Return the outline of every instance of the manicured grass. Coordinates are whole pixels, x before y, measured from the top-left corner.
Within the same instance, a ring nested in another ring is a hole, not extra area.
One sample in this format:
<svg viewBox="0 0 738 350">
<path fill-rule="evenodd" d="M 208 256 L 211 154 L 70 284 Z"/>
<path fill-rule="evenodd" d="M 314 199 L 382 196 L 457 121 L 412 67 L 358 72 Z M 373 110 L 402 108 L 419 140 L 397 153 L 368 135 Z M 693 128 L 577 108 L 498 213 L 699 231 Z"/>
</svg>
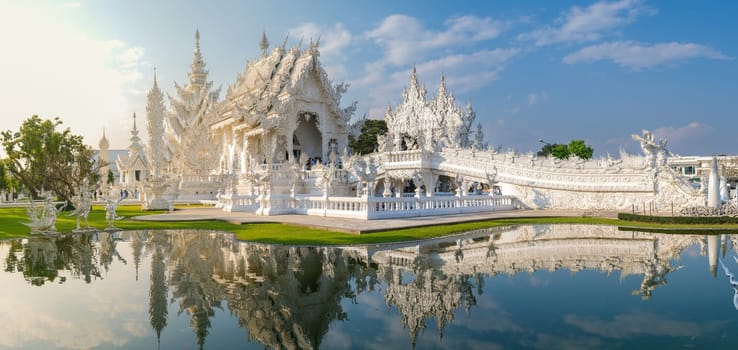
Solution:
<svg viewBox="0 0 738 350">
<path fill-rule="evenodd" d="M 725 233 L 738 233 L 738 224 L 722 225 L 669 225 L 649 223 L 638 223 L 614 219 L 591 217 L 521 217 L 443 225 L 420 227 L 385 231 L 359 235 L 274 223 L 234 224 L 221 221 L 161 222 L 146 222 L 125 219 L 116 221 L 116 227 L 125 230 L 154 229 L 192 229 L 225 231 L 233 233 L 237 239 L 258 242 L 283 244 L 320 245 L 374 244 L 382 243 L 418 240 L 454 234 L 483 228 L 527 224 L 588 224 L 613 225 L 647 229 L 652 232 L 668 232 L 687 233 L 697 231 L 702 235 L 706 232 Z M 0 239 L 23 237 L 30 235 L 30 229 L 21 223 L 28 222 L 25 209 L 21 208 L 0 208 Z M 143 215 L 158 214 L 165 211 L 141 211 L 139 206 L 120 206 L 117 211 L 118 216 L 126 218 Z M 62 212 L 57 219 L 57 229 L 63 233 L 70 233 L 76 226 L 76 217 L 68 216 L 68 212 Z M 103 208 L 95 205 L 89 217 L 91 227 L 102 229 L 106 227 Z"/>
</svg>

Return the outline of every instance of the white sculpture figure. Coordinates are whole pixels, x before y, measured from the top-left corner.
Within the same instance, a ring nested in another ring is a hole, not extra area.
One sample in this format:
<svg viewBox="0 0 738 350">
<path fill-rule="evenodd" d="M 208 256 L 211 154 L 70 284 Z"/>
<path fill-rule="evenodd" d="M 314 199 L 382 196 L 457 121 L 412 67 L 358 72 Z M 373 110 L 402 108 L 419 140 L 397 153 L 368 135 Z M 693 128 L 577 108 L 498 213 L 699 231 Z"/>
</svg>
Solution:
<svg viewBox="0 0 738 350">
<path fill-rule="evenodd" d="M 90 229 L 88 218 L 91 208 L 92 203 L 91 194 L 88 187 L 88 179 L 84 179 L 82 184 L 79 189 L 78 194 L 72 198 L 72 203 L 76 209 L 70 213 L 69 216 L 76 216 L 76 231 L 80 231 L 80 219 L 84 218 L 86 229 Z"/>
<path fill-rule="evenodd" d="M 120 203 L 126 197 L 120 197 L 117 201 L 110 198 L 107 198 L 105 202 L 106 221 L 108 229 L 114 228 L 115 219 L 120 219 L 116 217 L 116 210 Z"/>
<path fill-rule="evenodd" d="M 738 281 L 735 280 L 735 276 L 731 272 L 725 265 L 721 260 L 720 263 L 725 273 L 729 278 L 729 282 L 733 288 L 735 292 L 733 299 L 734 306 L 738 311 Z M 738 264 L 738 259 L 734 255 L 734 259 Z"/>
<path fill-rule="evenodd" d="M 665 148 L 669 140 L 663 139 L 657 142 L 653 133 L 647 130 L 643 130 L 641 136 L 635 134 L 631 135 L 633 139 L 640 142 L 642 150 L 647 159 L 648 165 L 653 168 L 666 165 L 669 154 L 669 151 Z"/>
<path fill-rule="evenodd" d="M 51 198 L 47 198 L 42 207 L 37 207 L 31 201 L 31 206 L 25 209 L 30 220 L 30 223 L 24 223 L 25 225 L 31 227 L 31 234 L 46 233 L 52 233 L 57 231 L 55 225 L 58 213 L 67 205 L 67 201 L 57 209 L 56 205 L 52 202 Z"/>
</svg>

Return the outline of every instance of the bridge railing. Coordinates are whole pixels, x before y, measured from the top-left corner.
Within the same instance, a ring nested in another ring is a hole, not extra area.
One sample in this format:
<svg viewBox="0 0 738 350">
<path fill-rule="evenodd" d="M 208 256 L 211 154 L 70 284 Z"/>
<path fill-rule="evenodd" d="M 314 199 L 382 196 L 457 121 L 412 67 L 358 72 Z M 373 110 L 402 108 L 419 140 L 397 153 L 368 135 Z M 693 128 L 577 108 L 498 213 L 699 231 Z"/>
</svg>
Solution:
<svg viewBox="0 0 738 350">
<path fill-rule="evenodd" d="M 320 216 L 368 219 L 396 218 L 482 212 L 518 209 L 522 206 L 514 196 L 489 196 L 483 195 L 428 197 L 331 197 L 298 195 L 294 196 L 281 194 L 269 196 L 242 196 L 222 197 L 220 206 L 227 210 L 243 210 L 272 215 L 289 213 Z"/>
<path fill-rule="evenodd" d="M 385 153 L 387 154 L 387 162 L 391 163 L 406 162 L 417 162 L 422 160 L 422 150 L 412 150 L 408 151 L 397 151 Z"/>
</svg>

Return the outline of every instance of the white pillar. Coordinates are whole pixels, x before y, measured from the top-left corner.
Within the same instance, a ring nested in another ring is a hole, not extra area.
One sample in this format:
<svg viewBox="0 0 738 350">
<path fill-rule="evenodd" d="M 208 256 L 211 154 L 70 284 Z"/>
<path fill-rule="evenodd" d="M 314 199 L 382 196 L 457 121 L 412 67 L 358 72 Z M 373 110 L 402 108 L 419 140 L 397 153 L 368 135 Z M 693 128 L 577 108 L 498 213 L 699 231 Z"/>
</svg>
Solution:
<svg viewBox="0 0 738 350">
<path fill-rule="evenodd" d="M 708 200 L 707 207 L 713 208 L 720 209 L 720 197 L 719 193 L 720 189 L 720 184 L 718 172 L 718 162 L 716 157 L 713 157 L 712 161 L 711 170 L 709 175 L 708 186 Z"/>
</svg>

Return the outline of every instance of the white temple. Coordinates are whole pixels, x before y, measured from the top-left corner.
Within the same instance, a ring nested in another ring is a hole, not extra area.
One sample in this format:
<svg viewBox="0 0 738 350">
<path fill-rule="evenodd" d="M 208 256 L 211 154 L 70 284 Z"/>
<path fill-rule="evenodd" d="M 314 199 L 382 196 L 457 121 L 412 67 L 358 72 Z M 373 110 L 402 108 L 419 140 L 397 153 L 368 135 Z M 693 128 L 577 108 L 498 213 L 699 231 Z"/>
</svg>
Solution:
<svg viewBox="0 0 738 350">
<path fill-rule="evenodd" d="M 389 133 L 379 137 L 377 152 L 364 156 L 352 155 L 348 147 L 349 123 L 356 108 L 356 102 L 342 108 L 340 99 L 349 85 L 331 82 L 320 62 L 319 44 L 311 41 L 307 48 L 278 46 L 270 49 L 264 36 L 261 43 L 262 55 L 247 64 L 246 68 L 227 89 L 224 99 L 219 99 L 220 89 L 212 89 L 196 31 L 195 50 L 188 83 L 182 86 L 175 83 L 177 97 L 168 96 L 168 109 L 156 78 L 147 98 L 148 140 L 144 160 L 134 121 L 129 155 L 118 160 L 122 183 L 140 187 L 145 208 L 165 208 L 177 200 L 211 200 L 226 211 L 246 211 L 267 215 L 286 213 L 371 219 L 504 210 L 519 208 L 593 210 L 627 210 L 645 208 L 661 210 L 706 205 L 706 191 L 693 188 L 686 178 L 667 165 L 669 154 L 665 140 L 657 141 L 649 131 L 634 136 L 641 144 L 644 156 L 621 154 L 620 158 L 562 160 L 487 149 L 480 124 L 473 130 L 476 114 L 471 105 L 460 107 L 442 77 L 435 96 L 428 98 L 413 69 L 401 103 L 395 107 L 389 106 L 385 118 Z"/>
</svg>

